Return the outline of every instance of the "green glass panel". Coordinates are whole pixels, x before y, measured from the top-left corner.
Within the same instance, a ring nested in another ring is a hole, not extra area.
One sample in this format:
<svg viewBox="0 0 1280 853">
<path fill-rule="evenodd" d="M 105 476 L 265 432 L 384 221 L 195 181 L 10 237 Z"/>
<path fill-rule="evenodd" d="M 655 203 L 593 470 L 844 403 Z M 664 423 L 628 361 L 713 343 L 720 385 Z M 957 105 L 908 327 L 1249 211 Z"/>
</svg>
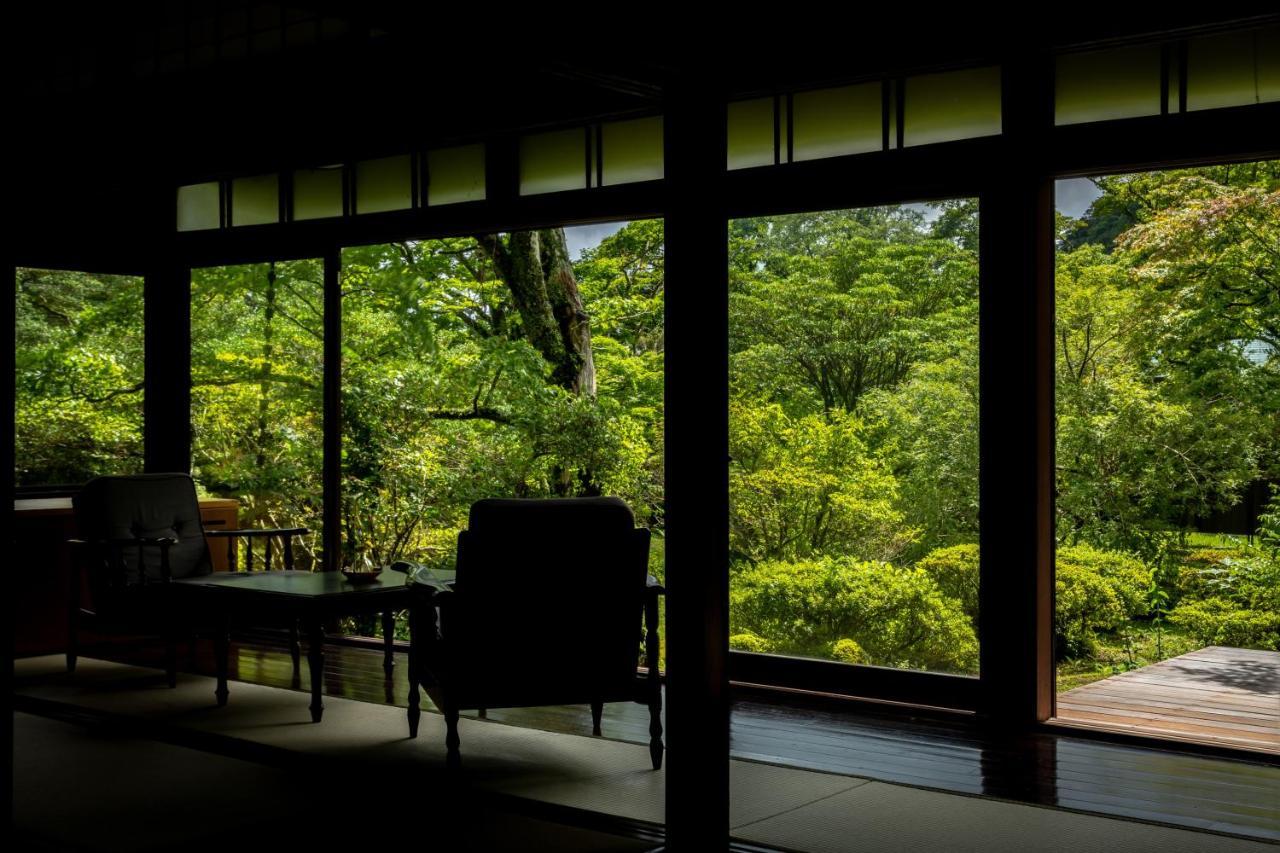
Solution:
<svg viewBox="0 0 1280 853">
<path fill-rule="evenodd" d="M 727 168 L 731 170 L 775 164 L 774 127 L 774 97 L 757 99 L 730 103 L 727 109 Z"/>
<path fill-rule="evenodd" d="M 905 81 L 904 114 L 904 147 L 1001 134 L 1001 78 L 999 66 L 980 68 L 911 77 Z"/>
<path fill-rule="evenodd" d="M 793 160 L 800 161 L 883 150 L 882 86 L 878 82 L 838 88 L 801 92 L 793 96 Z"/>
<path fill-rule="evenodd" d="M 1267 100 L 1274 100 L 1280 97 L 1274 90 L 1264 98 L 1265 66 L 1269 64 L 1274 69 L 1279 62 L 1274 44 L 1267 44 L 1268 35 L 1274 43 L 1279 28 L 1270 28 L 1270 32 L 1257 30 L 1229 33 L 1190 40 L 1188 44 L 1187 103 L 1188 111 L 1255 104 Z"/>
<path fill-rule="evenodd" d="M 266 224 L 280 222 L 280 200 L 277 174 L 259 176 L 234 179 L 232 186 L 232 198 L 231 225 L 238 226 Z"/>
<path fill-rule="evenodd" d="M 1139 45 L 1114 49 L 1060 55 L 1056 62 L 1055 95 L 1055 122 L 1062 125 L 1161 114 L 1161 49 L 1159 45 Z"/>
<path fill-rule="evenodd" d="M 664 178 L 663 119 L 660 115 L 642 119 L 606 123 L 602 125 L 603 186 L 660 179 Z"/>
<path fill-rule="evenodd" d="M 412 205 L 412 176 L 411 159 L 409 155 L 398 155 L 389 157 L 360 161 L 356 165 L 355 213 L 362 214 L 409 209 Z"/>
<path fill-rule="evenodd" d="M 583 128 L 573 128 L 566 130 L 533 135 L 522 137 L 520 145 L 520 195 L 529 195 L 586 188 L 586 135 Z"/>
<path fill-rule="evenodd" d="M 1264 102 L 1280 101 L 1280 26 L 1259 30 L 1257 46 L 1259 101 Z"/>
<path fill-rule="evenodd" d="M 486 196 L 485 169 L 485 148 L 483 143 L 429 151 L 426 156 L 428 180 L 427 205 L 443 205 L 463 202 L 484 200 Z"/>
<path fill-rule="evenodd" d="M 299 220 L 338 217 L 343 215 L 342 167 L 329 167 L 325 168 L 298 170 L 293 173 L 293 220 Z"/>
<path fill-rule="evenodd" d="M 216 181 L 177 187 L 177 230 L 182 231 L 206 230 L 220 228 L 220 187 Z"/>
</svg>

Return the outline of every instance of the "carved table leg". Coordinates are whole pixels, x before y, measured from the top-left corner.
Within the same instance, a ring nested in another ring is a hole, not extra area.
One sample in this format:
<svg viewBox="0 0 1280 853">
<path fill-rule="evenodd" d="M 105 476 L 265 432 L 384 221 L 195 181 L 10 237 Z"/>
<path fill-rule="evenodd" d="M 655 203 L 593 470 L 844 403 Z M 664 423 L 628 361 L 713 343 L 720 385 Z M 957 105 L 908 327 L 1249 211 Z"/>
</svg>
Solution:
<svg viewBox="0 0 1280 853">
<path fill-rule="evenodd" d="M 298 621 L 295 619 L 290 621 L 289 632 L 289 647 L 293 668 L 295 675 L 299 672 L 300 666 L 301 651 L 299 639 L 299 634 Z"/>
<path fill-rule="evenodd" d="M 229 634 L 229 625 L 225 619 L 220 621 L 214 633 L 214 649 L 217 684 L 215 690 L 215 695 L 218 706 L 225 706 L 228 700 L 229 691 L 227 686 L 228 676 Z"/>
<path fill-rule="evenodd" d="M 593 729 L 592 731 L 593 737 L 602 735 L 601 722 L 603 707 L 603 702 L 596 701 L 591 703 L 591 708 Z"/>
<path fill-rule="evenodd" d="M 320 722 L 323 714 L 322 694 L 323 690 L 324 656 L 324 634 L 323 625 L 319 619 L 309 620 L 307 627 L 308 635 L 308 656 L 311 684 L 311 702 L 310 707 L 312 722 Z"/>
<path fill-rule="evenodd" d="M 408 719 L 410 738 L 417 737 L 420 716 L 419 675 L 419 652 L 418 645 L 422 638 L 418 624 L 418 611 L 422 608 L 416 607 L 411 607 L 409 613 L 409 622 L 410 640 L 408 670 Z"/>
<path fill-rule="evenodd" d="M 387 611 L 382 614 L 382 626 L 384 642 L 384 657 L 383 666 L 386 677 L 391 678 L 394 666 L 394 642 L 395 614 L 391 611 Z"/>
</svg>

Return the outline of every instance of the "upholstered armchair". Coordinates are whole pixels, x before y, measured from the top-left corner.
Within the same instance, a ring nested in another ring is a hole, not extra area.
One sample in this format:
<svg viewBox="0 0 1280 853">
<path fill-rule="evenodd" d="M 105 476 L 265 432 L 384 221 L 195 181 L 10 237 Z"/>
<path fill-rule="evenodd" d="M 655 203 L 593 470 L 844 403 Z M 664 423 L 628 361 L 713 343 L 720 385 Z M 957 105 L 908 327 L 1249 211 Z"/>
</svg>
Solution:
<svg viewBox="0 0 1280 853">
<path fill-rule="evenodd" d="M 658 626 L 661 585 L 648 575 L 649 530 L 635 527 L 631 510 L 618 498 L 574 498 L 539 500 L 481 500 L 471 507 L 468 529 L 459 535 L 455 582 L 447 585 L 419 575 L 411 616 L 409 736 L 417 736 L 420 684 L 444 713 L 449 764 L 459 763 L 459 710 L 580 703 L 591 707 L 594 735 L 600 735 L 604 702 L 634 701 L 647 706 L 650 713 L 650 752 L 653 769 L 660 768 L 663 754 Z M 647 673 L 638 674 L 642 648 Z"/>
<path fill-rule="evenodd" d="M 72 499 L 79 537 L 70 541 L 73 548 L 73 574 L 70 586 L 68 646 L 66 656 L 68 671 L 75 671 L 81 626 L 104 633 L 161 634 L 166 644 L 166 671 L 170 687 L 176 683 L 177 643 L 184 635 L 191 635 L 193 614 L 181 611 L 169 585 L 172 580 L 210 574 L 213 569 L 206 537 L 267 537 L 265 568 L 270 569 L 271 539 L 280 540 L 283 568 L 293 569 L 292 537 L 307 533 L 305 528 L 254 530 L 204 531 L 195 486 L 191 477 L 183 472 L 95 477 Z M 295 670 L 300 658 L 296 624 L 290 638 Z"/>
</svg>

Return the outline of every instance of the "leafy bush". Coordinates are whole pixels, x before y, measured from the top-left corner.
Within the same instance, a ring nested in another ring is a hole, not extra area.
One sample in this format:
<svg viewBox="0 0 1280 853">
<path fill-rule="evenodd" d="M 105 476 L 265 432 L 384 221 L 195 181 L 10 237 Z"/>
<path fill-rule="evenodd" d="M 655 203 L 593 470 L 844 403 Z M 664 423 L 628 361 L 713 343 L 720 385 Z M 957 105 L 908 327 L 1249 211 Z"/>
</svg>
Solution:
<svg viewBox="0 0 1280 853">
<path fill-rule="evenodd" d="M 737 569 L 731 585 L 732 632 L 736 637 L 749 633 L 767 640 L 778 653 L 848 660 L 879 665 L 974 673 L 977 665 L 977 638 L 970 622 L 956 601 L 946 596 L 925 571 L 845 558 L 821 558 L 797 562 L 765 562 Z"/>
<path fill-rule="evenodd" d="M 979 608 L 979 546 L 974 543 L 935 549 L 916 562 L 916 568 L 922 570 L 933 579 L 945 596 L 958 602 L 961 608 L 970 619 L 976 630 Z"/>
<path fill-rule="evenodd" d="M 1280 613 L 1270 612 L 1242 607 L 1237 603 L 1220 596 L 1181 604 L 1171 612 L 1169 618 L 1173 623 L 1185 629 L 1203 644 L 1276 650 L 1280 651 Z"/>
<path fill-rule="evenodd" d="M 1145 615 L 1147 611 L 1147 595 L 1152 583 L 1152 571 L 1136 559 L 1121 553 L 1100 550 L 1087 545 L 1058 548 L 1056 563 L 1056 606 L 1054 624 L 1059 656 L 1073 657 L 1093 653 L 1098 632 L 1117 630 L 1126 620 Z"/>
<path fill-rule="evenodd" d="M 768 653 L 774 651 L 774 644 L 768 640 L 750 631 L 746 631 L 729 636 L 729 644 L 731 648 L 741 651 L 759 653 Z"/>
</svg>

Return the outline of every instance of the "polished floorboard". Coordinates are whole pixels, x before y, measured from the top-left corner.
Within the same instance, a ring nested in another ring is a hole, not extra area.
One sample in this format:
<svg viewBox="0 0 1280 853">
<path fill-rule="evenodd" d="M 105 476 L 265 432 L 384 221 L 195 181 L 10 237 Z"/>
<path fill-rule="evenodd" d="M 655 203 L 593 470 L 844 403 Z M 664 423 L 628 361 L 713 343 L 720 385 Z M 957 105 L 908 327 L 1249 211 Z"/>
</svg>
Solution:
<svg viewBox="0 0 1280 853">
<path fill-rule="evenodd" d="M 1155 735 L 1168 738 L 1220 745 L 1280 755 L 1280 652 L 1212 646 L 1078 687 L 1057 696 L 1057 720 L 1076 725 Z"/>
<path fill-rule="evenodd" d="M 1280 768 L 1273 760 L 1239 760 L 1118 744 L 1057 733 L 1002 735 L 979 727 L 966 715 L 878 713 L 836 702 L 794 696 L 745 693 L 732 699 L 731 750 L 733 757 L 953 792 L 997 797 L 1015 801 L 1280 841 Z M 362 701 L 406 706 L 407 692 L 403 654 L 390 679 L 384 676 L 380 650 L 331 644 L 326 648 L 325 693 Z M 257 637 L 232 643 L 231 679 L 309 691 L 306 660 L 296 673 L 283 642 Z M 491 709 L 486 716 L 493 721 L 568 734 L 590 735 L 590 714 L 585 705 L 522 709 Z M 605 706 L 603 736 L 638 743 L 648 742 L 648 711 L 639 705 L 620 703 Z M 157 664 L 160 650 L 152 644 L 86 649 L 93 656 L 136 663 Z M 211 653 L 202 646 L 186 668 L 205 674 L 213 673 Z"/>
</svg>

